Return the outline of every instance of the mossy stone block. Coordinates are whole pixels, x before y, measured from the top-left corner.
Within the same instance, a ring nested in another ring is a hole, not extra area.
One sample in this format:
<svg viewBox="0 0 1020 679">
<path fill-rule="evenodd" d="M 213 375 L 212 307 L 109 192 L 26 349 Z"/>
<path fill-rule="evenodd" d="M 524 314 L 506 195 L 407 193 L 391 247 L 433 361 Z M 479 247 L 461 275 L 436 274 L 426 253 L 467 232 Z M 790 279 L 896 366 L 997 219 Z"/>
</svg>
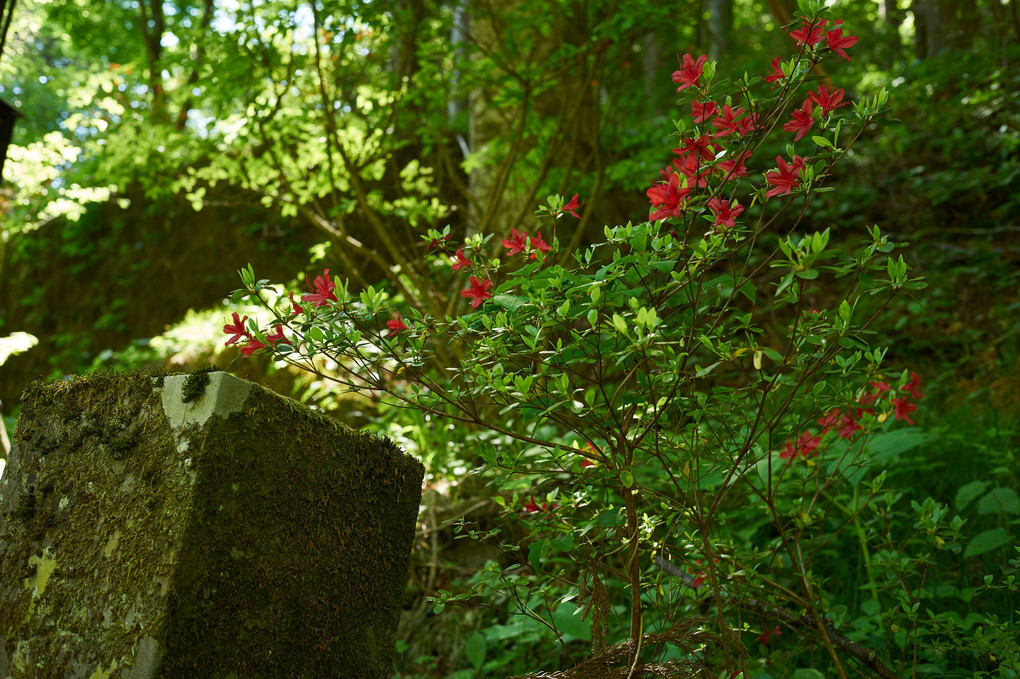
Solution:
<svg viewBox="0 0 1020 679">
<path fill-rule="evenodd" d="M 225 372 L 152 378 L 144 375 L 98 376 L 31 386 L 25 393 L 7 467 L 0 482 L 0 679 L 180 679 L 383 678 L 391 675 L 395 635 L 420 497 L 423 467 L 390 442 L 345 427 L 297 403 Z"/>
</svg>

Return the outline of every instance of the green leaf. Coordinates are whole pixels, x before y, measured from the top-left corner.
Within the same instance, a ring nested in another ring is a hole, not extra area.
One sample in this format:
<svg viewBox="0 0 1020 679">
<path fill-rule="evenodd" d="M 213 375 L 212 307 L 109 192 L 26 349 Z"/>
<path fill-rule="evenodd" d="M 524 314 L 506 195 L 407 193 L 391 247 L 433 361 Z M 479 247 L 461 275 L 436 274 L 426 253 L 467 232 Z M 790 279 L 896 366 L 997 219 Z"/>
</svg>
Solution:
<svg viewBox="0 0 1020 679">
<path fill-rule="evenodd" d="M 549 544 L 549 540 L 545 539 L 540 539 L 529 545 L 529 562 L 535 572 L 538 573 L 542 572 L 541 562 L 548 550 Z"/>
<path fill-rule="evenodd" d="M 831 141 L 824 137 L 820 136 L 812 136 L 811 138 L 814 143 L 824 148 L 833 149 L 834 147 Z"/>
<path fill-rule="evenodd" d="M 623 470 L 620 474 L 620 479 L 623 486 L 627 488 L 631 488 L 634 484 L 634 477 L 633 473 L 629 470 Z"/>
<path fill-rule="evenodd" d="M 590 620 L 586 621 L 582 621 L 580 616 L 577 612 L 577 606 L 570 602 L 562 602 L 552 614 L 552 619 L 558 631 L 562 634 L 586 641 L 591 641 L 591 625 Z"/>
<path fill-rule="evenodd" d="M 957 510 L 962 510 L 981 494 L 990 484 L 985 481 L 973 481 L 959 488 L 956 494 L 954 503 Z"/>
<path fill-rule="evenodd" d="M 888 461 L 904 452 L 935 439 L 934 435 L 915 428 L 907 428 L 899 430 L 877 434 L 872 441 L 870 448 L 873 461 L 878 462 Z"/>
<path fill-rule="evenodd" d="M 627 325 L 626 321 L 623 317 L 618 314 L 613 313 L 612 322 L 617 331 L 625 335 L 627 331 Z"/>
<path fill-rule="evenodd" d="M 989 552 L 1005 545 L 1009 544 L 1012 540 L 1003 527 L 990 530 L 984 531 L 974 537 L 964 551 L 964 557 L 967 558 L 980 555 Z"/>
<path fill-rule="evenodd" d="M 500 294 L 494 296 L 493 300 L 496 305 L 503 307 L 512 311 L 516 310 L 528 302 L 528 297 Z"/>
<path fill-rule="evenodd" d="M 1000 487 L 994 489 L 980 499 L 978 506 L 978 515 L 1005 513 L 1014 514 L 1020 513 L 1020 497 L 1014 489 L 1010 488 Z"/>
<path fill-rule="evenodd" d="M 476 630 L 468 639 L 464 647 L 464 652 L 470 662 L 475 669 L 479 670 L 485 662 L 487 641 L 484 636 Z"/>
<path fill-rule="evenodd" d="M 568 534 L 552 540 L 551 545 L 554 550 L 558 552 L 570 552 L 574 547 L 574 540 L 573 535 Z"/>
<path fill-rule="evenodd" d="M 648 239 L 647 232 L 642 229 L 640 232 L 634 234 L 630 243 L 631 247 L 637 252 L 644 252 L 647 248 L 647 241 Z"/>
<path fill-rule="evenodd" d="M 705 367 L 696 366 L 696 370 L 695 377 L 700 378 L 705 376 L 712 372 L 714 369 L 720 365 L 721 361 L 718 361 Z"/>
<path fill-rule="evenodd" d="M 611 508 L 598 514 L 596 521 L 596 525 L 600 527 L 607 527 L 620 526 L 626 523 L 626 518 L 621 516 L 621 509 L 618 507 L 615 508 Z"/>
<path fill-rule="evenodd" d="M 806 280 L 813 280 L 818 278 L 819 274 L 818 270 L 814 268 L 796 272 L 796 276 L 801 279 Z"/>
</svg>

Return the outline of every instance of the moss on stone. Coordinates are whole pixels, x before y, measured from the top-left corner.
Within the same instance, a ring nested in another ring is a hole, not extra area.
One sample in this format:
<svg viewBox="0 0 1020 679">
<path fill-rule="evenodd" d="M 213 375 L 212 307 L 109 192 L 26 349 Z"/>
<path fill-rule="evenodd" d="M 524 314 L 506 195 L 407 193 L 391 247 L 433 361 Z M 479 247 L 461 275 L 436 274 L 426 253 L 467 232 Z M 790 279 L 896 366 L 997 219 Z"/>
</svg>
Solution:
<svg viewBox="0 0 1020 679">
<path fill-rule="evenodd" d="M 192 372 L 186 379 L 182 391 L 182 403 L 188 403 L 192 402 L 204 394 L 206 388 L 209 383 L 209 373 L 216 370 L 213 366 Z"/>
<path fill-rule="evenodd" d="M 174 377 L 100 376 L 33 386 L 25 393 L 12 456 L 0 487 L 0 677 L 88 677 L 99 670 L 111 678 L 346 677 L 364 679 L 389 676 L 396 628 L 424 469 L 387 440 L 351 430 L 299 404 L 254 385 L 239 411 L 200 423 L 168 422 L 160 395 Z M 54 560 L 44 595 L 34 597 L 25 580 L 38 577 L 42 557 Z M 187 408 L 201 408 L 208 395 L 205 383 Z M 46 671 L 17 668 L 44 661 Z"/>
</svg>

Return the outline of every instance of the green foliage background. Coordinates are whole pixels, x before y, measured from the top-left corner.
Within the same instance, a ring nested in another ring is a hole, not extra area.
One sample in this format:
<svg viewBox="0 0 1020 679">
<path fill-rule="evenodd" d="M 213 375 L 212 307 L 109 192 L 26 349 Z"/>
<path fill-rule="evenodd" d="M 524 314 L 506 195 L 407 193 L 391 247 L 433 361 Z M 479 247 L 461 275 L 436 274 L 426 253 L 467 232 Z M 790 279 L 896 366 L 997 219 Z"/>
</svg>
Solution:
<svg viewBox="0 0 1020 679">
<path fill-rule="evenodd" d="M 645 189 L 666 161 L 675 90 L 669 79 L 678 53 L 719 50 L 721 72 L 760 72 L 790 45 L 782 30 L 794 7 L 779 0 L 718 3 L 436 2 L 196 2 L 20 1 L 0 64 L 0 97 L 22 110 L 0 192 L 0 336 L 27 330 L 40 344 L 0 365 L 0 398 L 8 431 L 14 427 L 18 395 L 31 379 L 148 363 L 226 367 L 328 411 L 348 423 L 380 430 L 426 462 L 428 477 L 395 676 L 464 677 L 562 669 L 546 628 L 514 613 L 510 600 L 435 616 L 427 599 L 439 589 L 459 592 L 485 575 L 487 561 L 513 558 L 485 543 L 459 539 L 449 521 L 462 518 L 477 531 L 504 527 L 504 540 L 527 546 L 529 532 L 491 500 L 485 478 L 467 473 L 481 462 L 475 433 L 360 396 L 335 394 L 328 384 L 263 360 L 234 363 L 235 352 L 223 349 L 224 295 L 237 284 L 234 270 L 250 262 L 260 274 L 298 289 L 306 274 L 332 266 L 361 286 L 381 285 L 440 313 L 457 289 L 424 294 L 442 280 L 427 262 L 428 231 L 449 228 L 455 242 L 481 232 L 506 237 L 514 226 L 529 226 L 536 198 L 578 192 L 585 201 L 582 221 L 564 241 L 576 247 L 598 238 L 604 226 L 646 216 Z M 903 534 L 878 559 L 892 581 L 917 565 L 903 560 L 939 502 L 966 520 L 967 543 L 932 566 L 930 604 L 947 615 L 937 623 L 985 642 L 942 649 L 904 672 L 945 676 L 1016 676 L 1017 667 L 999 655 L 994 620 L 1016 620 L 1016 591 L 977 592 L 989 574 L 996 586 L 1015 564 L 1017 445 L 1020 441 L 1020 158 L 1020 52 L 1016 2 L 926 0 L 903 3 L 839 0 L 833 10 L 862 41 L 835 77 L 850 97 L 887 86 L 897 123 L 871 128 L 834 180 L 837 190 L 813 205 L 807 220 L 839 241 L 855 240 L 870 223 L 911 246 L 905 255 L 930 288 L 897 301 L 876 330 L 891 369 L 921 373 L 927 392 L 916 440 L 889 461 L 887 487 L 900 488 L 904 499 L 883 518 Z M 832 552 L 829 577 L 847 580 L 844 625 L 865 635 L 897 625 L 859 601 L 852 553 Z M 805 676 L 813 653 L 790 633 L 756 649 L 760 676 Z M 568 657 L 581 657 L 591 636 L 566 602 L 550 613 L 567 637 Z M 734 15 L 728 36 L 714 34 L 713 15 L 728 5 Z M 820 307 L 832 291 L 816 292 Z"/>
</svg>

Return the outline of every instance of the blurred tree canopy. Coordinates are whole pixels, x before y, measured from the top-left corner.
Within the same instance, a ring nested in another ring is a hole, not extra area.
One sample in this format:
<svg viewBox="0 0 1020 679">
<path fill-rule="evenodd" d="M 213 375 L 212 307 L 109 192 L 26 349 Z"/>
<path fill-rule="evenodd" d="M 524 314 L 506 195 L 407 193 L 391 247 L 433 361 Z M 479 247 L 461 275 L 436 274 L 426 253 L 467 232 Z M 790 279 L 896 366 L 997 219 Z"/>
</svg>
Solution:
<svg viewBox="0 0 1020 679">
<path fill-rule="evenodd" d="M 213 305 L 215 295 L 189 295 L 196 281 L 170 273 L 165 262 L 180 254 L 211 275 L 187 246 L 167 247 L 171 236 L 220 253 L 212 260 L 227 280 L 248 255 L 228 256 L 231 242 L 305 251 L 311 241 L 329 243 L 327 259 L 361 286 L 385 279 L 411 303 L 441 312 L 423 252 L 440 244 L 426 234 L 449 228 L 455 242 L 472 233 L 504 234 L 529 222 L 536 201 L 551 193 L 582 194 L 584 217 L 569 246 L 586 241 L 585 230 L 623 221 L 647 209 L 643 191 L 667 161 L 674 88 L 668 79 L 682 52 L 726 55 L 721 65 L 732 73 L 759 72 L 788 45 L 783 30 L 797 8 L 792 0 L 708 0 L 670 5 L 646 0 L 528 2 L 389 0 L 198 0 L 23 0 L 17 4 L 0 69 L 0 95 L 25 113 L 16 129 L 0 200 L 0 299 L 5 333 L 35 324 L 51 357 L 63 351 L 48 339 L 70 315 L 127 339 L 155 334 L 190 308 Z M 862 42 L 838 85 L 852 94 L 856 84 L 900 87 L 906 96 L 891 99 L 910 114 L 901 127 L 875 133 L 881 155 L 856 155 L 857 176 L 843 177 L 853 198 L 820 217 L 852 223 L 897 221 L 904 186 L 955 196 L 966 204 L 987 193 L 989 175 L 1001 194 L 996 210 L 1013 206 L 1017 137 L 1011 69 L 1020 32 L 1015 0 L 836 0 L 837 12 Z M 92 282 L 91 310 L 70 313 L 39 327 L 39 301 L 57 294 L 39 259 L 57 251 Z M 151 306 L 167 310 L 147 325 L 129 319 L 132 291 L 144 289 L 161 301 Z M 967 143 L 941 147 L 923 128 L 946 124 Z M 155 274 L 175 277 L 172 300 L 143 283 Z M 115 280 L 105 281 L 115 257 L 126 257 Z M 100 349 L 73 343 L 79 361 Z M 217 229 L 223 221 L 243 230 L 230 235 Z M 21 263 L 16 277 L 8 271 L 12 258 Z M 150 254 L 130 259 L 131 248 Z"/>
</svg>

